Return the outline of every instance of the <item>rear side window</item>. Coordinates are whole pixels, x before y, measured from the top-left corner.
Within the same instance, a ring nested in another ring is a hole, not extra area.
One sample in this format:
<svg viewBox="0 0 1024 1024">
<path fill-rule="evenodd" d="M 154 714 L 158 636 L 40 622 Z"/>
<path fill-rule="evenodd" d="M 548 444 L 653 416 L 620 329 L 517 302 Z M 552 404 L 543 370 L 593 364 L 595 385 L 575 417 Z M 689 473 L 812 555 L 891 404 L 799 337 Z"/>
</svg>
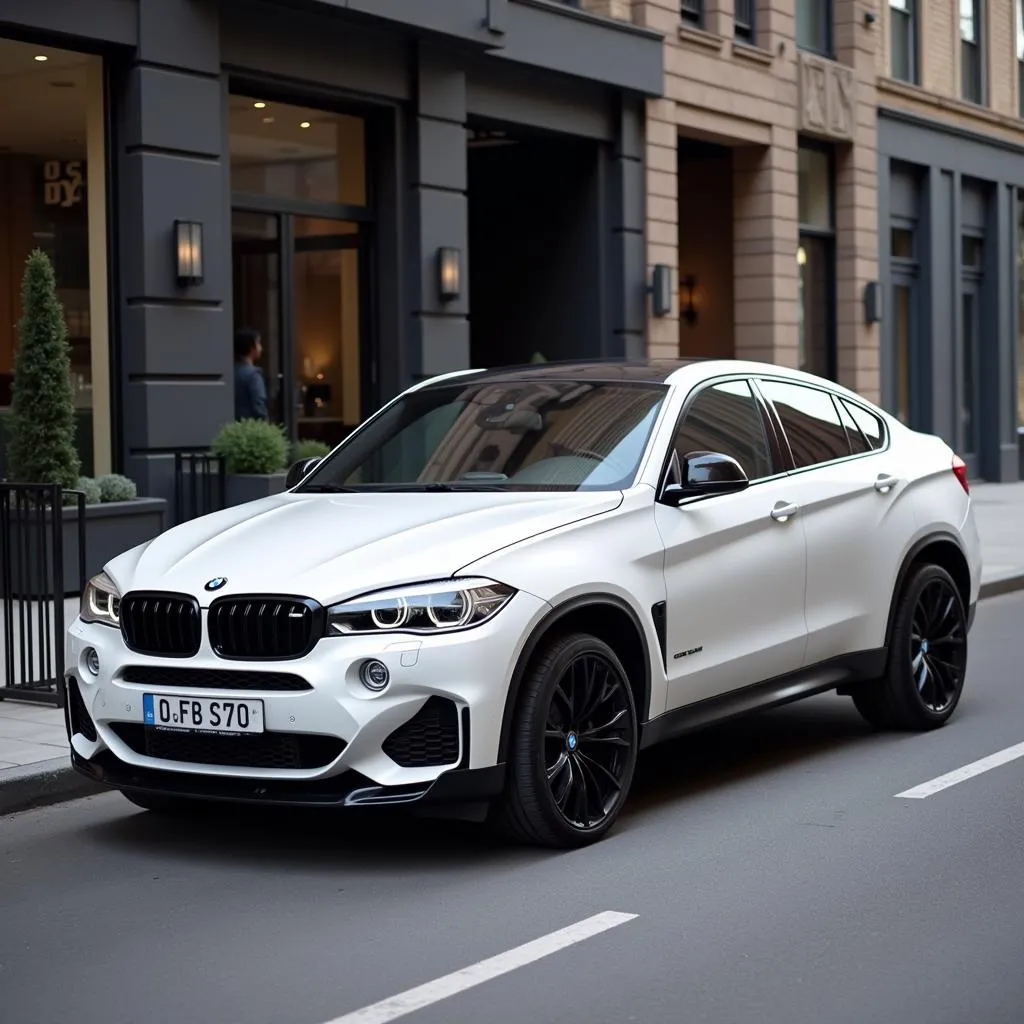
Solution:
<svg viewBox="0 0 1024 1024">
<path fill-rule="evenodd" d="M 805 468 L 849 456 L 851 451 L 846 432 L 831 397 L 827 392 L 808 386 L 786 382 L 767 380 L 760 382 L 762 391 L 775 407 L 792 452 L 796 468 Z"/>
<path fill-rule="evenodd" d="M 875 415 L 862 407 L 843 399 L 839 399 L 845 410 L 847 410 L 857 424 L 871 449 L 874 450 L 882 447 L 885 436 L 882 421 Z"/>
<path fill-rule="evenodd" d="M 862 454 L 872 450 L 872 446 L 862 432 L 845 403 L 835 395 L 833 395 L 843 423 L 846 429 L 852 450 L 854 454 Z"/>
<path fill-rule="evenodd" d="M 676 434 L 674 445 L 680 461 L 694 451 L 709 451 L 726 455 L 736 460 L 751 481 L 772 475 L 774 470 L 760 409 L 749 384 L 742 380 L 724 382 L 707 387 L 698 393 L 685 413 Z"/>
</svg>

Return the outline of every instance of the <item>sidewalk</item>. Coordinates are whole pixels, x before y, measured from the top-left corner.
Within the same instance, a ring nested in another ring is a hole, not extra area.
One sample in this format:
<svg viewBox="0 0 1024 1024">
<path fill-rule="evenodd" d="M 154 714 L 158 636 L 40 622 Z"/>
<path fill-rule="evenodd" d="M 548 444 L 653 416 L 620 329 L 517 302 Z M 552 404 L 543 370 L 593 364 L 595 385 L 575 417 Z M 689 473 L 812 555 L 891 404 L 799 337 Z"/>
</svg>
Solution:
<svg viewBox="0 0 1024 1024">
<path fill-rule="evenodd" d="M 94 791 L 88 782 L 71 771 L 68 761 L 68 747 L 62 710 L 46 706 L 8 700 L 0 702 L 0 814 L 70 798 Z M 983 548 L 982 598 L 1024 589 L 1024 483 L 1014 484 L 977 484 L 972 486 L 972 496 Z"/>
</svg>

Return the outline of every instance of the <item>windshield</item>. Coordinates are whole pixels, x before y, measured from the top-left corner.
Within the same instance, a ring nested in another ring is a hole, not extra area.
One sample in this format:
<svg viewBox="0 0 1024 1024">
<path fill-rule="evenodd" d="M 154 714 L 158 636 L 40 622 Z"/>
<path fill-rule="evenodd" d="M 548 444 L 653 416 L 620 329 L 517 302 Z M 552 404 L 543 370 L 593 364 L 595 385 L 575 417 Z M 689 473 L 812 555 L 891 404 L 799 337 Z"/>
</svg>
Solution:
<svg viewBox="0 0 1024 1024">
<path fill-rule="evenodd" d="M 300 484 L 297 491 L 506 489 L 511 490 L 613 490 L 631 486 L 667 390 L 665 386 L 645 383 L 531 380 L 433 386 L 402 397 L 337 449 Z"/>
</svg>

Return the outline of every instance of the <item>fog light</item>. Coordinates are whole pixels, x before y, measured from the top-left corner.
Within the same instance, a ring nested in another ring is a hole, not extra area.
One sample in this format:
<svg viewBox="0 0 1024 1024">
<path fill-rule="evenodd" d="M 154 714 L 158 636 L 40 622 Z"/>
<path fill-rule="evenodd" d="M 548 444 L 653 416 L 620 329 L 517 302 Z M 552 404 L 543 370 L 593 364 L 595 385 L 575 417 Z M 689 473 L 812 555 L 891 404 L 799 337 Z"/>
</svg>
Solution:
<svg viewBox="0 0 1024 1024">
<path fill-rule="evenodd" d="M 385 664 L 378 660 L 371 659 L 364 662 L 360 668 L 360 680 L 367 689 L 376 692 L 383 690 L 388 684 L 390 676 L 389 670 Z"/>
<path fill-rule="evenodd" d="M 85 649 L 84 656 L 85 665 L 90 674 L 94 676 L 98 676 L 100 669 L 100 663 L 98 653 L 95 649 L 90 647 Z"/>
</svg>

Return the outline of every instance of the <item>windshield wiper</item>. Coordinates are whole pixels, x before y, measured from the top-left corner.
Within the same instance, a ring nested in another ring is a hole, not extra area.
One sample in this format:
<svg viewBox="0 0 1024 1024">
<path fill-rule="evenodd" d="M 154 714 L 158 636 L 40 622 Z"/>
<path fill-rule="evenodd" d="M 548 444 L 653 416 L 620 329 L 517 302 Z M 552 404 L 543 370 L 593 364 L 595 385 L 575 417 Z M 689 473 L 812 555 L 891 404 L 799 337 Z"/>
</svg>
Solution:
<svg viewBox="0 0 1024 1024">
<path fill-rule="evenodd" d="M 477 482 L 427 482 L 423 483 L 400 484 L 383 486 L 379 490 L 391 492 L 448 492 L 471 491 L 504 491 L 504 487 L 492 484 L 485 484 Z"/>
</svg>

